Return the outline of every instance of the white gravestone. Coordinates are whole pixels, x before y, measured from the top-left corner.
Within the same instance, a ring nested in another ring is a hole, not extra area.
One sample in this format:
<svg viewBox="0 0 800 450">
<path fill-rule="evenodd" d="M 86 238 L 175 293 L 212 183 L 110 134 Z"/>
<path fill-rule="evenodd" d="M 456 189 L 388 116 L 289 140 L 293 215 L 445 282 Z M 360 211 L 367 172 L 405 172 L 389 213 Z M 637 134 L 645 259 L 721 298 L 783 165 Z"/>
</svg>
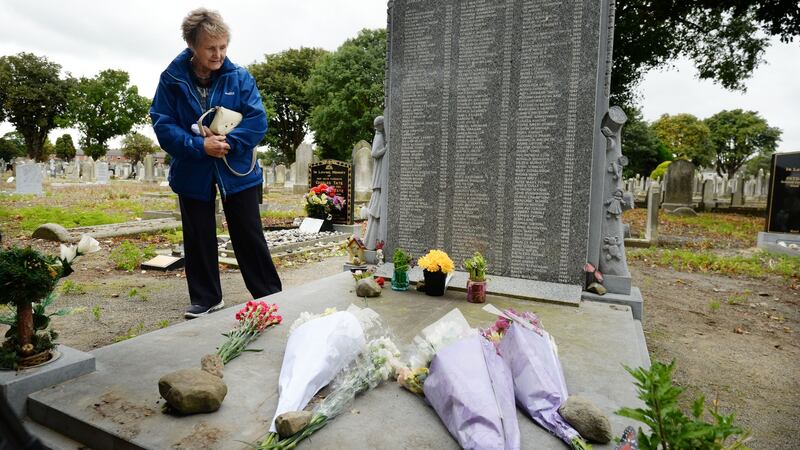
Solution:
<svg viewBox="0 0 800 450">
<path fill-rule="evenodd" d="M 32 163 L 22 164 L 16 166 L 16 188 L 15 192 L 18 194 L 33 194 L 41 196 L 43 195 L 42 186 L 42 171 L 39 165 Z"/>
</svg>

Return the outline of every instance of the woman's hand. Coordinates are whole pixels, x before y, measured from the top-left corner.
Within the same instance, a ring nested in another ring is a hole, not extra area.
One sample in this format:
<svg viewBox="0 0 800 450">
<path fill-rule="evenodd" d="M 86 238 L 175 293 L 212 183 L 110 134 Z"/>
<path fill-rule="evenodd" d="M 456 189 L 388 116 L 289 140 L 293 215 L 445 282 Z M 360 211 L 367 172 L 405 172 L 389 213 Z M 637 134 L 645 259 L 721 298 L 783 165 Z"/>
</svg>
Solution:
<svg viewBox="0 0 800 450">
<path fill-rule="evenodd" d="M 225 156 L 230 149 L 230 145 L 225 140 L 225 136 L 215 135 L 206 128 L 207 132 L 204 142 L 204 149 L 207 155 L 217 158 L 221 158 Z"/>
</svg>

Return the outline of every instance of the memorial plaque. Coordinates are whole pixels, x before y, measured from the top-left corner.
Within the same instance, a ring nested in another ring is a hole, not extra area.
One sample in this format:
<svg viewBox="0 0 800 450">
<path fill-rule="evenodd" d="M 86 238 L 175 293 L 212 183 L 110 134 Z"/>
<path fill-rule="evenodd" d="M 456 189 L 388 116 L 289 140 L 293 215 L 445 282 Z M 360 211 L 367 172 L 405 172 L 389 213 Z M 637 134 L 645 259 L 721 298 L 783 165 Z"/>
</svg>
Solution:
<svg viewBox="0 0 800 450">
<path fill-rule="evenodd" d="M 800 151 L 791 153 L 777 153 L 772 155 L 772 164 L 770 188 L 768 196 L 766 232 L 772 232 L 800 234 Z"/>
<path fill-rule="evenodd" d="M 446 250 L 457 265 L 476 250 L 488 257 L 490 274 L 580 285 L 585 277 L 581 270 L 589 251 L 589 226 L 593 153 L 601 147 L 600 121 L 607 108 L 609 56 L 604 41 L 610 16 L 607 3 L 601 0 L 563 1 L 484 0 L 471 2 L 396 0 L 390 3 L 387 90 L 387 123 L 389 170 L 387 248 L 401 247 L 418 257 L 434 247 Z"/>
<path fill-rule="evenodd" d="M 332 222 L 338 224 L 352 224 L 354 219 L 354 208 L 353 204 L 354 190 L 354 182 L 351 163 L 334 160 L 324 160 L 320 162 L 309 164 L 309 172 L 310 188 L 323 183 L 334 186 L 337 194 L 345 199 L 345 206 L 340 212 L 334 209 L 332 214 L 333 218 Z"/>
</svg>

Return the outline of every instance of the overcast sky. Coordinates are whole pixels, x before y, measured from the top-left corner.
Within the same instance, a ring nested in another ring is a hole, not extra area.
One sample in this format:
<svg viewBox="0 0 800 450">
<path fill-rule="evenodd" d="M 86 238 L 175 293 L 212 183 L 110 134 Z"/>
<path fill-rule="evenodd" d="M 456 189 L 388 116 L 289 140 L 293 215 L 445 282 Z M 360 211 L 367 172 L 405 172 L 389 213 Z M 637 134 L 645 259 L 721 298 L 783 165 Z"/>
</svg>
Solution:
<svg viewBox="0 0 800 450">
<path fill-rule="evenodd" d="M 180 0 L 148 0 L 126 1 L 98 0 L 0 0 L 0 56 L 23 51 L 45 56 L 73 75 L 91 77 L 106 68 L 126 70 L 142 95 L 152 98 L 160 72 L 184 46 L 179 29 L 181 21 L 189 10 L 201 6 L 219 10 L 233 31 L 228 56 L 236 63 L 244 65 L 263 59 L 263 55 L 301 46 L 334 50 L 345 40 L 356 35 L 362 28 L 377 28 L 386 26 L 386 0 L 237 0 L 196 2 Z M 759 112 L 770 124 L 783 130 L 780 151 L 800 151 L 800 42 L 781 44 L 776 40 L 766 54 L 766 61 L 747 83 L 747 93 L 731 92 L 709 82 L 699 82 L 690 63 L 679 60 L 672 68 L 648 74 L 641 87 L 643 112 L 646 120 L 651 121 L 665 113 L 674 114 L 685 112 L 704 118 L 724 109 L 742 108 Z M 9 123 L 0 124 L 0 134 L 13 130 Z M 52 141 L 64 131 L 51 132 Z M 78 133 L 72 131 L 77 142 Z"/>
</svg>

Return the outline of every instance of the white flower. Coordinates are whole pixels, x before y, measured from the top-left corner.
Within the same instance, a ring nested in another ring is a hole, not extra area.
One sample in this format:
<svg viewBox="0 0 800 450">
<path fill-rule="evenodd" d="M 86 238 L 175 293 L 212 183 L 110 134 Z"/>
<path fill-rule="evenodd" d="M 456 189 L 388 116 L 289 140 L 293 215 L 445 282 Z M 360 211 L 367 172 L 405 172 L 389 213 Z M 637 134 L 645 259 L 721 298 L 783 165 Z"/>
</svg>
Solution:
<svg viewBox="0 0 800 450">
<path fill-rule="evenodd" d="M 60 248 L 60 259 L 64 260 L 68 263 L 71 263 L 77 256 L 77 248 L 73 245 L 67 246 L 61 243 Z"/>
<path fill-rule="evenodd" d="M 77 250 L 78 254 L 86 254 L 98 251 L 100 249 L 99 242 L 92 237 L 88 235 L 83 235 L 78 245 Z"/>
</svg>

